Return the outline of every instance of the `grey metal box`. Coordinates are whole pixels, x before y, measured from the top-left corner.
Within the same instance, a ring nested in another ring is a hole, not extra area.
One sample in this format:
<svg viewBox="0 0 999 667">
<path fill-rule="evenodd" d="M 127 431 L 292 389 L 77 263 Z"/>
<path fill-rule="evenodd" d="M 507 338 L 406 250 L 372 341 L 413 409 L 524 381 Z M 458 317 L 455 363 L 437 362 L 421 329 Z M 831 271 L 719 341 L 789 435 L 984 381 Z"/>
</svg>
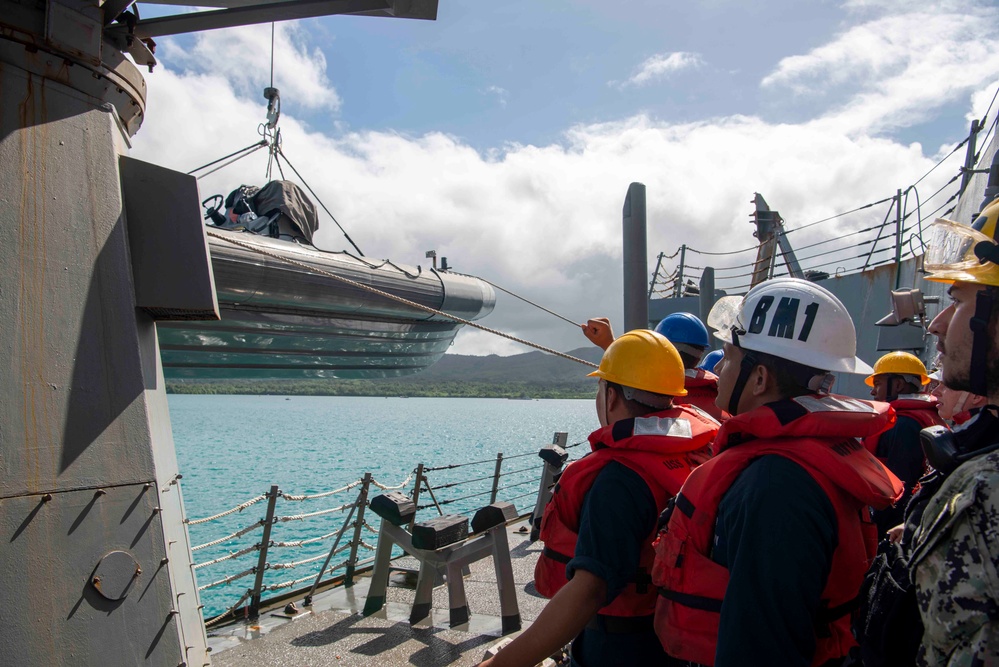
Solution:
<svg viewBox="0 0 999 667">
<path fill-rule="evenodd" d="M 155 320 L 216 320 L 220 318 L 207 239 L 200 212 L 198 188 L 195 177 L 122 155 L 119 161 L 128 240 L 135 288 L 135 306 L 146 310 Z"/>
</svg>

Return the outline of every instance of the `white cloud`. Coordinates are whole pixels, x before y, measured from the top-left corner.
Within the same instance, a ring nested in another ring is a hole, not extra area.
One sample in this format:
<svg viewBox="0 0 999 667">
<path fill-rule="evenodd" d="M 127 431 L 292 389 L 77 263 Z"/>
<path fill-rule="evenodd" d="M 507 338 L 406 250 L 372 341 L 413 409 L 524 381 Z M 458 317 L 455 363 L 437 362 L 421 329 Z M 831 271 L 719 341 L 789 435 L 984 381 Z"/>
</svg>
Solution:
<svg viewBox="0 0 999 667">
<path fill-rule="evenodd" d="M 490 85 L 482 91 L 483 94 L 495 96 L 501 107 L 506 107 L 509 96 L 509 91 L 501 87 L 494 85 Z"/>
<path fill-rule="evenodd" d="M 919 144 L 903 144 L 877 134 L 884 126 L 913 122 L 918 107 L 911 98 L 940 104 L 971 104 L 981 114 L 992 96 L 977 92 L 995 78 L 996 66 L 957 71 L 967 49 L 988 61 L 994 54 L 979 53 L 955 32 L 961 18 L 951 17 L 945 28 L 906 20 L 911 42 L 925 46 L 937 41 L 945 58 L 930 48 L 892 51 L 893 41 L 884 42 L 887 54 L 859 57 L 845 47 L 871 38 L 877 30 L 847 31 L 824 50 L 785 60 L 764 84 L 776 90 L 807 90 L 806 79 L 839 77 L 837 66 L 868 73 L 863 86 L 830 111 L 800 123 L 773 124 L 756 117 L 735 115 L 679 124 L 639 114 L 613 122 L 578 125 L 567 130 L 561 142 L 543 146 L 508 144 L 480 153 L 458 139 L 438 131 L 414 137 L 389 132 L 329 130 L 330 135 L 305 126 L 289 113 L 282 117 L 284 150 L 366 254 L 408 264 L 427 264 L 423 251 L 435 248 L 457 271 L 481 276 L 578 322 L 595 315 L 610 316 L 620 328 L 621 304 L 620 234 L 623 199 L 632 180 L 647 185 L 649 258 L 684 244 L 701 251 L 729 251 L 754 245 L 748 217 L 753 191 L 761 192 L 792 228 L 886 197 L 923 175 L 939 156 L 926 154 Z M 255 142 L 264 102 L 241 73 L 225 65 L 213 75 L 178 70 L 174 60 L 164 57 L 164 65 L 148 78 L 149 100 L 146 123 L 134 140 L 134 156 L 185 171 Z M 561 351 L 587 345 L 579 329 L 500 293 L 496 310 L 483 324 Z M 201 181 L 202 196 L 227 192 L 242 183 L 262 183 L 266 156 L 261 152 Z M 800 232 L 793 241 L 801 245 L 880 222 L 885 210 L 876 208 Z M 526 348 L 467 329 L 461 333 L 453 351 L 508 354 Z M 335 225 L 323 217 L 316 244 L 329 250 L 348 247 Z M 936 170 L 919 188 L 932 193 L 956 172 L 957 162 Z M 715 260 L 690 252 L 687 264 L 704 265 Z M 888 19 L 875 18 L 876 25 L 902 29 Z M 307 46 L 294 51 L 310 63 Z"/>
<path fill-rule="evenodd" d="M 262 99 L 262 90 L 271 83 L 271 25 L 259 25 L 231 29 L 217 30 L 196 34 L 194 47 L 190 49 L 181 48 L 176 40 L 163 40 L 161 58 L 173 68 L 180 68 L 191 74 L 208 72 L 225 79 L 240 96 L 252 99 Z M 294 23 L 275 23 L 274 28 L 274 84 L 284 96 L 308 108 L 336 110 L 341 106 L 341 99 L 327 76 L 327 63 L 321 49 L 308 47 L 309 36 L 307 31 Z M 203 99 L 202 104 L 213 104 L 213 97 Z"/>
<path fill-rule="evenodd" d="M 469 327 L 465 327 L 460 333 L 449 350 L 449 354 L 480 355 L 491 355 L 506 356 L 522 353 L 529 350 L 519 343 L 484 331 Z"/>
<path fill-rule="evenodd" d="M 847 7 L 862 13 L 882 14 L 846 29 L 829 42 L 807 53 L 783 58 L 774 70 L 762 80 L 761 86 L 769 91 L 788 90 L 800 99 L 820 100 L 829 106 L 824 120 L 841 132 L 875 134 L 915 124 L 932 117 L 936 110 L 977 90 L 999 70 L 999 52 L 994 45 L 999 36 L 999 7 L 976 2 L 917 3 L 909 13 L 899 15 L 897 3 L 853 0 Z"/>
<path fill-rule="evenodd" d="M 646 85 L 655 81 L 665 79 L 677 72 L 689 69 L 697 68 L 703 65 L 703 60 L 699 54 L 690 52 L 673 52 L 656 54 L 646 59 L 632 76 L 619 86 L 621 87 Z"/>
</svg>

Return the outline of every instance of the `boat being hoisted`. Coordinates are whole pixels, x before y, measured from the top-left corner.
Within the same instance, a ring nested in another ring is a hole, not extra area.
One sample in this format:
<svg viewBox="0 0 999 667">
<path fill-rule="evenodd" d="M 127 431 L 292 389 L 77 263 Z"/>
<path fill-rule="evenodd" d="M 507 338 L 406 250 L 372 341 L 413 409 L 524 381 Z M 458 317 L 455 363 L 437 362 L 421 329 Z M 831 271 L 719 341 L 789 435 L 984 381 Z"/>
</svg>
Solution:
<svg viewBox="0 0 999 667">
<path fill-rule="evenodd" d="M 312 242 L 320 224 L 315 206 L 302 189 L 289 181 L 275 180 L 260 188 L 243 185 L 223 200 L 220 194 L 205 200 L 208 244 L 221 320 L 180 320 L 159 322 L 158 333 L 165 377 L 186 379 L 305 378 L 386 378 L 414 374 L 434 364 L 446 352 L 463 323 L 487 316 L 496 304 L 492 286 L 476 278 L 447 272 L 446 259 L 441 270 L 420 268 L 367 259 L 322 202 L 318 201 L 357 253 L 323 251 Z M 240 151 L 229 164 L 265 147 L 269 149 L 267 176 L 282 160 L 301 178 L 281 148 L 279 91 L 271 86 L 263 91 L 268 101 L 267 120 L 259 128 L 263 140 Z M 319 200 L 303 178 L 302 184 Z"/>
<path fill-rule="evenodd" d="M 247 231 L 208 227 L 208 240 L 221 321 L 162 321 L 158 328 L 164 373 L 167 378 L 385 378 L 414 374 L 436 362 L 446 352 L 462 323 L 397 301 L 374 292 L 371 288 L 465 320 L 476 320 L 492 312 L 496 300 L 492 286 L 478 279 L 445 271 L 371 260 L 344 252 L 328 252 L 317 249 L 300 236 L 295 240 L 285 240 Z"/>
</svg>

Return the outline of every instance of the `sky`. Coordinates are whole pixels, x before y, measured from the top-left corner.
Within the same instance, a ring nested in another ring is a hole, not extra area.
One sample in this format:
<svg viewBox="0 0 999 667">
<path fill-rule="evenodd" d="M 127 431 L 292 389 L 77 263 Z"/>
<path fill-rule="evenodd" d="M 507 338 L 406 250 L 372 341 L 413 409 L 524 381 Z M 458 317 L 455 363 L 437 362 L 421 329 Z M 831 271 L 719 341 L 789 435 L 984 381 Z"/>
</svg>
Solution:
<svg viewBox="0 0 999 667">
<path fill-rule="evenodd" d="M 967 136 L 970 122 L 990 109 L 999 81 L 999 6 L 981 0 L 778 0 L 764 3 L 724 0 L 694 2 L 563 0 L 441 0 L 436 21 L 340 16 L 275 24 L 273 84 L 281 90 L 283 151 L 366 256 L 427 267 L 426 251 L 433 249 L 457 271 L 482 277 L 576 322 L 605 315 L 622 331 L 621 208 L 630 182 L 647 186 L 649 276 L 660 252 L 671 256 L 681 244 L 700 251 L 725 252 L 754 246 L 751 197 L 760 191 L 792 229 L 893 195 L 921 178 Z M 147 77 L 146 121 L 133 140 L 132 156 L 185 172 L 256 142 L 266 106 L 261 90 L 271 82 L 271 24 L 156 39 L 159 64 Z M 577 327 L 500 292 L 494 310 L 481 324 L 564 352 L 588 344 Z M 260 152 L 198 182 L 202 197 L 265 181 L 266 153 Z M 509 355 L 531 350 L 518 343 L 467 327 L 458 334 L 451 353 Z M 793 240 L 800 245 L 881 223 L 885 210 L 873 209 L 802 230 Z M 965 153 L 961 149 L 918 184 L 925 198 L 956 174 Z M 349 248 L 334 222 L 322 216 L 315 245 L 331 251 Z M 142 5 L 143 18 L 178 9 Z M 704 265 L 711 257 L 687 255 Z"/>
</svg>

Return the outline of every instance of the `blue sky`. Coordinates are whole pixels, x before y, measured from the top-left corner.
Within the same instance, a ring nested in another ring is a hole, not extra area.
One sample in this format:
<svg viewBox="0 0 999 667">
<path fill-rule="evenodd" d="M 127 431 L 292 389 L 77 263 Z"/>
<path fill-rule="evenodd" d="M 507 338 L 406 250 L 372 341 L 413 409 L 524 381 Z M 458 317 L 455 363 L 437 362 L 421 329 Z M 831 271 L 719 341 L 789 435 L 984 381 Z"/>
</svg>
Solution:
<svg viewBox="0 0 999 667">
<path fill-rule="evenodd" d="M 961 0 L 904 3 L 875 0 L 747 3 L 724 0 L 678 3 L 625 0 L 615 3 L 561 0 L 493 2 L 441 0 L 437 22 L 339 16 L 277 25 L 274 84 L 282 90 L 284 150 L 367 254 L 412 264 L 425 263 L 424 251 L 434 247 L 461 271 L 478 274 L 579 321 L 598 313 L 620 321 L 620 220 L 623 197 L 632 180 L 648 185 L 650 269 L 659 250 L 671 252 L 681 243 L 712 250 L 750 247 L 749 200 L 757 190 L 790 222 L 815 220 L 893 194 L 919 177 L 966 135 L 970 117 L 984 113 L 999 83 L 999 11 L 992 3 Z M 185 171 L 253 142 L 265 107 L 260 91 L 269 81 L 270 25 L 160 39 L 159 66 L 148 78 L 149 102 L 145 124 L 135 138 L 133 155 Z M 566 351 L 586 343 L 570 325 L 502 296 L 485 324 Z M 264 157 L 255 156 L 201 182 L 203 196 L 263 179 Z M 462 332 L 453 350 L 465 353 L 516 353 L 525 348 L 479 332 Z M 814 231 L 817 238 L 871 224 L 870 217 L 857 216 Z M 334 225 L 326 223 L 317 242 L 330 250 L 344 247 Z M 957 161 L 925 181 L 930 193 L 956 172 Z M 142 16 L 163 12 L 151 5 Z"/>
</svg>

